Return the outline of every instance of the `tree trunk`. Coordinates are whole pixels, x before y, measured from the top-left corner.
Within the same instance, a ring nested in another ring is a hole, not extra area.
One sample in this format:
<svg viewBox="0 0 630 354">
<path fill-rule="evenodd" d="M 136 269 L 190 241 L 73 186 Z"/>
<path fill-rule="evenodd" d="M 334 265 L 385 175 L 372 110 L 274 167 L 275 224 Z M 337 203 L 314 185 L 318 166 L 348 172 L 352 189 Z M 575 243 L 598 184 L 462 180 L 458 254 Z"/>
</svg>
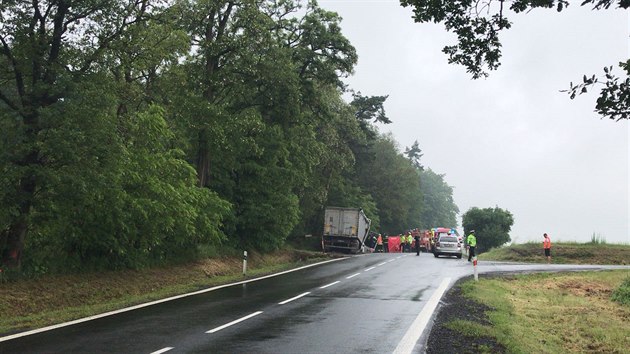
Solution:
<svg viewBox="0 0 630 354">
<path fill-rule="evenodd" d="M 12 222 L 7 230 L 3 232 L 2 236 L 5 246 L 2 255 L 2 264 L 12 268 L 20 268 L 21 264 L 23 250 L 28 228 L 28 218 L 31 210 L 32 202 L 36 184 L 33 175 L 24 177 L 20 181 L 20 191 L 19 215 Z"/>
<path fill-rule="evenodd" d="M 209 145 L 207 128 L 202 128 L 199 132 L 198 137 L 198 141 L 197 164 L 196 162 L 197 170 L 198 182 L 199 187 L 205 187 L 209 180 L 210 164 L 210 160 Z"/>
</svg>

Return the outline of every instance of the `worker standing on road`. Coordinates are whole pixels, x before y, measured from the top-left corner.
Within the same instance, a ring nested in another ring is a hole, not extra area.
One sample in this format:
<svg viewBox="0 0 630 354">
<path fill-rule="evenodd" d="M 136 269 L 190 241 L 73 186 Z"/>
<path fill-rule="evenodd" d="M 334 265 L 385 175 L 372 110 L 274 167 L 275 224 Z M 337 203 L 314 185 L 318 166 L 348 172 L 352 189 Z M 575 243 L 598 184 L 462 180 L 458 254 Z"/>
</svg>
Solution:
<svg viewBox="0 0 630 354">
<path fill-rule="evenodd" d="M 400 252 L 405 253 L 405 249 L 407 246 L 407 238 L 404 233 L 397 236 L 400 240 Z"/>
<path fill-rule="evenodd" d="M 414 238 L 415 240 L 415 245 L 416 255 L 419 256 L 420 252 L 420 234 L 421 233 L 417 232 Z"/>
<path fill-rule="evenodd" d="M 379 233 L 377 238 L 376 247 L 376 252 L 380 252 L 381 254 L 383 251 L 383 239 L 381 234 Z"/>
<path fill-rule="evenodd" d="M 384 238 L 383 237 L 384 252 L 388 253 L 389 252 L 388 243 L 388 237 L 386 234 Z"/>
<path fill-rule="evenodd" d="M 550 238 L 547 233 L 545 233 L 543 234 L 544 238 L 543 242 L 544 252 L 547 259 L 547 263 L 550 264 L 551 262 L 551 242 Z"/>
<path fill-rule="evenodd" d="M 476 241 L 475 230 L 471 230 L 469 236 L 467 237 L 468 253 L 468 262 L 471 262 L 472 257 L 476 257 L 475 256 Z"/>
<path fill-rule="evenodd" d="M 407 234 L 407 242 L 408 252 L 412 252 L 413 238 L 410 231 L 408 231 Z"/>
</svg>

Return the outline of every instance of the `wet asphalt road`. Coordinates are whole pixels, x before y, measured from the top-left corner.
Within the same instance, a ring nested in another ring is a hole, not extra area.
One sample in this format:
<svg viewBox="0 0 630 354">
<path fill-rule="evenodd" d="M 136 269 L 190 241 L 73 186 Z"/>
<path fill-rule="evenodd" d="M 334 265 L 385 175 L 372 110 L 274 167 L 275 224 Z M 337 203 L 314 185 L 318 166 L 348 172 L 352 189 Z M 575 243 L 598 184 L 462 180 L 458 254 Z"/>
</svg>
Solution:
<svg viewBox="0 0 630 354">
<path fill-rule="evenodd" d="M 442 291 L 461 277 L 472 274 L 472 263 L 454 258 L 435 258 L 430 254 L 398 254 L 380 253 L 352 257 L 244 284 L 235 285 L 86 322 L 9 340 L 0 339 L 0 353 L 222 353 L 362 353 L 423 352 L 430 325 L 429 319 Z M 598 266 L 529 265 L 496 262 L 479 262 L 478 273 L 502 271 L 602 269 Z M 421 323 L 429 321 L 426 328 Z"/>
</svg>

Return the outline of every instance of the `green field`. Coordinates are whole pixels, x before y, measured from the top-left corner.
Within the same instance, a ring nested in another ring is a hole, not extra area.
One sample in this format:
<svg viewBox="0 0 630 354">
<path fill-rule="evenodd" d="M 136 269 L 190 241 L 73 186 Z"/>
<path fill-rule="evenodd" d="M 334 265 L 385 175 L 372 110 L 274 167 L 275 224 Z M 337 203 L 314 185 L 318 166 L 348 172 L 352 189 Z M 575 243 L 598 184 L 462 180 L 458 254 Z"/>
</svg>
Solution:
<svg viewBox="0 0 630 354">
<path fill-rule="evenodd" d="M 559 264 L 567 264 L 630 265 L 630 245 L 611 244 L 601 243 L 564 243 L 555 243 L 552 248 L 552 263 Z M 499 248 L 480 254 L 478 258 L 480 260 L 512 261 L 534 263 L 546 263 L 542 247 L 542 243 L 531 243 L 513 245 Z"/>
</svg>

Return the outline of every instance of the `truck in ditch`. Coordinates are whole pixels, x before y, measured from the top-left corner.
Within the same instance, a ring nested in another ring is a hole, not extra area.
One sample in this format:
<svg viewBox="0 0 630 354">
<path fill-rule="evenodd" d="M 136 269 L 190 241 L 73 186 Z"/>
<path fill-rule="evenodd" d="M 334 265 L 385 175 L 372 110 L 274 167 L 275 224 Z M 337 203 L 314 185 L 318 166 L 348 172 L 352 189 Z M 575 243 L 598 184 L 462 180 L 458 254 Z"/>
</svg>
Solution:
<svg viewBox="0 0 630 354">
<path fill-rule="evenodd" d="M 364 213 L 362 209 L 356 208 L 330 207 L 325 208 L 324 229 L 322 239 L 322 245 L 324 252 L 335 251 L 342 252 L 357 253 L 362 251 L 365 244 L 371 242 L 366 238 L 370 237 L 370 227 L 371 221 Z"/>
</svg>

